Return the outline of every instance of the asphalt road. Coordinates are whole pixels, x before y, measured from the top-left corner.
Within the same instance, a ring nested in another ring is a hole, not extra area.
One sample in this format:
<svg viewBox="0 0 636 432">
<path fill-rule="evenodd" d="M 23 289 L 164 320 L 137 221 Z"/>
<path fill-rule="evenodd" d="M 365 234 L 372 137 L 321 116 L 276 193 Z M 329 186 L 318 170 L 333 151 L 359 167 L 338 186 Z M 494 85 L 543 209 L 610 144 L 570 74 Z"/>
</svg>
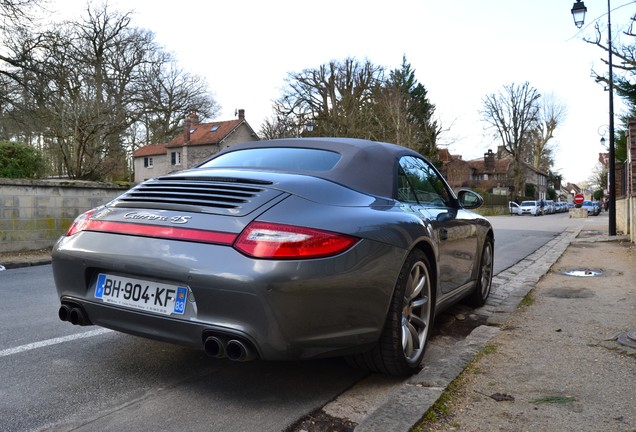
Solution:
<svg viewBox="0 0 636 432">
<path fill-rule="evenodd" d="M 55 292 L 50 265 L 0 271 L 0 431 L 52 430 L 61 431 L 181 430 L 196 431 L 281 431 L 365 377 L 363 373 L 350 368 L 340 359 L 285 363 L 263 362 L 236 363 L 210 359 L 202 352 L 122 334 L 95 327 L 75 327 L 57 320 L 58 301 Z M 492 217 L 496 236 L 495 265 L 497 273 L 517 262 L 559 234 L 568 223 L 567 214 L 541 217 Z"/>
<path fill-rule="evenodd" d="M 496 274 L 512 266 L 557 236 L 571 223 L 568 213 L 540 216 L 498 216 L 489 218 L 495 230 L 495 254 L 494 269 Z M 590 221 L 596 220 L 590 217 Z"/>
</svg>

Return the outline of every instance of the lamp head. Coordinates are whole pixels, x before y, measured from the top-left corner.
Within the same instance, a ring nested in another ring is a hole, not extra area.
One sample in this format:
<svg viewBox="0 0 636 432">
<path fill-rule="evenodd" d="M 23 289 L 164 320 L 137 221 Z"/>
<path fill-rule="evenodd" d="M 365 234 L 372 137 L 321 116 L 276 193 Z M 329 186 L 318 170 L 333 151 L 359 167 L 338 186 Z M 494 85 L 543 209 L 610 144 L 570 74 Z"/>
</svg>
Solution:
<svg viewBox="0 0 636 432">
<path fill-rule="evenodd" d="M 581 28 L 583 25 L 585 20 L 585 16 L 587 9 L 584 4 L 581 0 L 577 0 L 573 5 L 571 12 L 573 16 L 574 22 L 577 28 Z"/>
</svg>

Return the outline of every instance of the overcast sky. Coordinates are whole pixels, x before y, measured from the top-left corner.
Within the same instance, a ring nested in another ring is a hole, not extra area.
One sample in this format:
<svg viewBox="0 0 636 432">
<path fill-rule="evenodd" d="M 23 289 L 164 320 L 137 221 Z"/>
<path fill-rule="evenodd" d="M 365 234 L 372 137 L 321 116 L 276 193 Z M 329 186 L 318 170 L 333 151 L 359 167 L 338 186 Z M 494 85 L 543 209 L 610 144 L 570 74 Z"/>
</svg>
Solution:
<svg viewBox="0 0 636 432">
<path fill-rule="evenodd" d="M 594 37 L 594 19 L 599 19 L 602 29 L 607 27 L 607 2 L 599 0 L 585 0 L 587 8 L 586 26 L 578 32 L 570 13 L 574 0 L 395 0 L 391 1 L 359 0 L 325 0 L 310 2 L 291 0 L 194 0 L 166 3 L 155 0 L 109 0 L 110 7 L 123 11 L 134 10 L 134 25 L 153 31 L 158 42 L 175 55 L 182 67 L 190 72 L 204 76 L 222 110 L 217 120 L 232 120 L 236 109 L 245 109 L 248 122 L 258 131 L 263 121 L 272 115 L 271 102 L 279 96 L 287 74 L 350 56 L 392 69 L 399 68 L 403 54 L 415 70 L 416 77 L 426 88 L 444 130 L 440 143 L 467 160 L 481 157 L 489 149 L 496 150 L 498 143 L 486 132 L 480 114 L 484 96 L 501 91 L 504 85 L 528 82 L 543 94 L 552 93 L 568 107 L 568 119 L 556 130 L 554 142 L 557 146 L 555 168 L 568 181 L 576 183 L 587 180 L 598 162 L 598 153 L 606 150 L 599 144 L 603 132 L 607 138 L 608 112 L 608 92 L 591 78 L 591 71 L 607 72 L 607 66 L 600 60 L 608 58 L 603 51 L 583 41 L 583 36 Z M 612 4 L 613 35 L 625 30 L 636 10 L 633 0 L 615 0 Z M 58 0 L 58 8 L 79 15 L 87 4 L 80 0 Z M 616 96 L 615 109 L 617 116 L 623 108 Z"/>
</svg>

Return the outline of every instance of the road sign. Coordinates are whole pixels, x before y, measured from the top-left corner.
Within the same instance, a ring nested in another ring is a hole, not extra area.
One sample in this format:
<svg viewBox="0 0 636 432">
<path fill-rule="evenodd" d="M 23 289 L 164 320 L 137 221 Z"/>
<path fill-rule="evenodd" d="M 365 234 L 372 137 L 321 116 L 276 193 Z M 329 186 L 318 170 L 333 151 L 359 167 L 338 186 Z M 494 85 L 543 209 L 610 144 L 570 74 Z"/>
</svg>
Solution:
<svg viewBox="0 0 636 432">
<path fill-rule="evenodd" d="M 584 195 L 579 193 L 574 196 L 574 204 L 576 204 L 578 205 L 583 203 L 584 201 Z"/>
</svg>

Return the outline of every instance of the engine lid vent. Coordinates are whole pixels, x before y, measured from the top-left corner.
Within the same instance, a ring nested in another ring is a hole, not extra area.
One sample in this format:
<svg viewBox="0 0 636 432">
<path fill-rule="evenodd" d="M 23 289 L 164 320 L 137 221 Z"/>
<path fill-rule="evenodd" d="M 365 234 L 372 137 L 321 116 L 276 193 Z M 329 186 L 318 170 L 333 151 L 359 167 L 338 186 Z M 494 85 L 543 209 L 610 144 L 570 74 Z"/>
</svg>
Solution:
<svg viewBox="0 0 636 432">
<path fill-rule="evenodd" d="M 113 205 L 117 207 L 146 208 L 189 211 L 207 213 L 241 216 L 250 212 L 280 195 L 280 191 L 264 187 L 263 182 L 239 183 L 234 178 L 227 182 L 217 178 L 213 179 L 209 178 L 199 179 L 188 178 L 180 179 L 171 177 L 147 181 L 133 188 L 116 199 Z"/>
</svg>

